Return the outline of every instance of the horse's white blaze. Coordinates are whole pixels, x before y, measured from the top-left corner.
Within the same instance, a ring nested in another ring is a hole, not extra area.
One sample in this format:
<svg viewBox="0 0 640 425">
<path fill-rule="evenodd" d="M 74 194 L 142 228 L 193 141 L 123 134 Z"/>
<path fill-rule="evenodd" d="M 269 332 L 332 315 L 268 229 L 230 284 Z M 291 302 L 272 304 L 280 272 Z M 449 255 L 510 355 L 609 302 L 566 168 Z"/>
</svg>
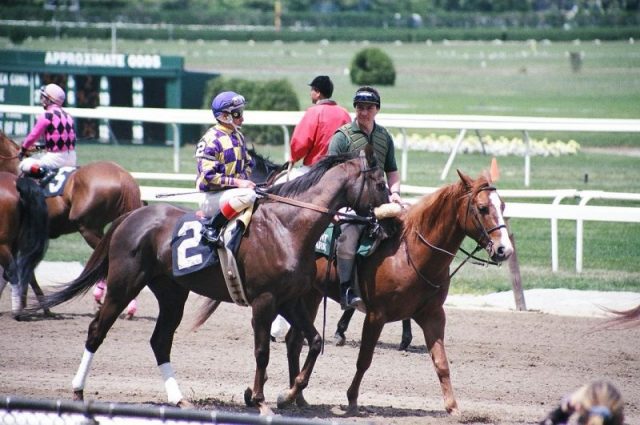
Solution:
<svg viewBox="0 0 640 425">
<path fill-rule="evenodd" d="M 80 365 L 79 366 L 76 374 L 72 381 L 72 386 L 73 390 L 82 390 L 84 389 L 94 355 L 94 353 L 92 353 L 85 348 Z"/>
<path fill-rule="evenodd" d="M 176 405 L 182 400 L 183 400 L 183 396 L 176 381 L 174 372 L 170 362 L 162 364 L 158 366 L 163 379 L 168 398 L 168 403 Z"/>
<path fill-rule="evenodd" d="M 489 198 L 491 202 L 494 206 L 498 214 L 498 225 L 502 225 L 506 226 L 499 229 L 500 233 L 500 242 L 504 249 L 504 254 L 508 256 L 513 252 L 513 247 L 511 241 L 509 237 L 504 218 L 502 214 L 501 207 L 501 203 L 500 199 L 498 195 L 494 190 L 490 194 Z"/>
</svg>

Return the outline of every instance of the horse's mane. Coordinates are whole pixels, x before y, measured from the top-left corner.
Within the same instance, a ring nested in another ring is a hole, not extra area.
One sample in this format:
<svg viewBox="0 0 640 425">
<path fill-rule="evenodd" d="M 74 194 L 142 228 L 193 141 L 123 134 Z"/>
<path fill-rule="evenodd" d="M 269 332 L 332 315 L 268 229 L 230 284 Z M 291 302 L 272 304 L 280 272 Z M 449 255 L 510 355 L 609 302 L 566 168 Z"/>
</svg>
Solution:
<svg viewBox="0 0 640 425">
<path fill-rule="evenodd" d="M 358 156 L 358 152 L 351 152 L 335 155 L 328 155 L 312 166 L 308 172 L 290 181 L 270 187 L 266 192 L 282 196 L 294 196 L 300 193 L 307 191 L 310 187 L 314 186 L 327 171 L 336 165 L 341 164 Z"/>
<path fill-rule="evenodd" d="M 272 172 L 282 170 L 285 166 L 285 164 L 277 164 L 270 160 L 271 159 L 260 154 L 252 147 L 248 149 L 248 152 L 255 162 L 254 172 L 259 172 L 263 174 L 265 178 L 269 176 Z"/>
<path fill-rule="evenodd" d="M 473 181 L 471 188 L 467 188 L 465 183 L 461 180 L 442 187 L 432 194 L 426 194 L 410 207 L 404 217 L 404 225 L 403 236 L 407 237 L 408 233 L 416 229 L 420 231 L 425 228 L 431 228 L 435 226 L 440 211 L 448 205 L 456 203 L 459 199 L 470 193 L 474 194 L 490 185 L 491 180 L 487 173 L 483 172 L 479 178 Z M 451 211 L 453 215 L 457 211 Z"/>
</svg>

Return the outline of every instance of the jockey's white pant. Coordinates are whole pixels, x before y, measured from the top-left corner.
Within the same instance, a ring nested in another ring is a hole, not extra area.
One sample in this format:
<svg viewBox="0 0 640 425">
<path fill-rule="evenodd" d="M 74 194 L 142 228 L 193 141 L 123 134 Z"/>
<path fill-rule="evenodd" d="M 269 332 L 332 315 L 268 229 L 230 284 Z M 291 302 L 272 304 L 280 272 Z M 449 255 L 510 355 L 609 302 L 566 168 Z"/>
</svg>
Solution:
<svg viewBox="0 0 640 425">
<path fill-rule="evenodd" d="M 35 155 L 24 159 L 20 162 L 19 169 L 25 173 L 29 173 L 31 169 L 34 165 L 55 169 L 67 166 L 76 167 L 76 150 L 67 150 L 69 151 L 57 152 L 47 152 L 41 155 Z"/>
<path fill-rule="evenodd" d="M 207 192 L 201 208 L 205 216 L 210 217 L 214 215 L 219 207 L 221 213 L 229 220 L 242 211 L 253 206 L 257 196 L 254 190 L 249 188 L 235 188 L 226 190 L 222 192 Z"/>
</svg>

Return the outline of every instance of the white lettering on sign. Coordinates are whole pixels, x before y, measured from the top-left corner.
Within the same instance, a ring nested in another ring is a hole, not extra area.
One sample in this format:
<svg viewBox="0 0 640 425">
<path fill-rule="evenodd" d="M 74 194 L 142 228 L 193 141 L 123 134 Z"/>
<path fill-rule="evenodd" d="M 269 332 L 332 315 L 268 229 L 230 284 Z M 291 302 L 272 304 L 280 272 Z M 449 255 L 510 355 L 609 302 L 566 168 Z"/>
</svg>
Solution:
<svg viewBox="0 0 640 425">
<path fill-rule="evenodd" d="M 30 86 L 29 82 L 29 78 L 28 74 L 18 74 L 12 73 L 9 77 L 9 85 L 12 86 L 17 86 L 28 87 Z"/>
<path fill-rule="evenodd" d="M 23 121 L 19 121 L 14 123 L 14 135 L 19 136 L 27 135 L 28 131 L 28 123 Z"/>
<path fill-rule="evenodd" d="M 3 85 L 7 85 L 9 80 L 8 78 L 8 74 L 6 73 L 0 73 L 0 85 L 5 86 Z"/>
<path fill-rule="evenodd" d="M 142 55 L 138 54 L 134 55 L 116 54 L 89 52 L 46 52 L 44 61 L 46 65 L 71 66 L 86 67 L 84 66 L 101 67 L 110 67 L 123 68 L 127 67 L 139 69 L 156 69 L 161 67 L 161 57 L 158 55 Z"/>
<path fill-rule="evenodd" d="M 4 102 L 5 100 L 5 90 L 4 88 L 0 88 L 0 102 Z"/>
<path fill-rule="evenodd" d="M 161 59 L 159 55 L 129 55 L 127 61 L 129 68 L 146 68 L 157 69 L 161 67 Z"/>
</svg>

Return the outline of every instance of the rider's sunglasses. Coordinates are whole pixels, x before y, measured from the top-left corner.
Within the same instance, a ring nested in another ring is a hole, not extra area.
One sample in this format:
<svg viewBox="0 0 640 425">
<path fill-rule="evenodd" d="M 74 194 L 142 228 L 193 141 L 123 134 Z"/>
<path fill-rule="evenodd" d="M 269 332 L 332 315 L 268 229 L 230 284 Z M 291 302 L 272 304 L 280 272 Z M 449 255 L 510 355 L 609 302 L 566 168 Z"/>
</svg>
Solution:
<svg viewBox="0 0 640 425">
<path fill-rule="evenodd" d="M 231 112 L 231 117 L 235 119 L 240 118 L 243 116 L 243 111 L 241 110 L 237 111 L 235 111 Z"/>
</svg>

